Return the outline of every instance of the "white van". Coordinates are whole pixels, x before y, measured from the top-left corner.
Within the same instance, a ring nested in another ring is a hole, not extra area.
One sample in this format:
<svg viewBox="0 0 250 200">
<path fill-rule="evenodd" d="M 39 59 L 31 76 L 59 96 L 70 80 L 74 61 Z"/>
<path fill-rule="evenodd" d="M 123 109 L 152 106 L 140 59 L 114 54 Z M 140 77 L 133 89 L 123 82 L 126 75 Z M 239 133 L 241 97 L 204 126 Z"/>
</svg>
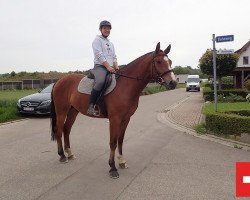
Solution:
<svg viewBox="0 0 250 200">
<path fill-rule="evenodd" d="M 186 90 L 187 92 L 191 90 L 195 90 L 200 91 L 200 81 L 201 83 L 199 76 L 200 75 L 188 75 L 186 83 Z"/>
</svg>

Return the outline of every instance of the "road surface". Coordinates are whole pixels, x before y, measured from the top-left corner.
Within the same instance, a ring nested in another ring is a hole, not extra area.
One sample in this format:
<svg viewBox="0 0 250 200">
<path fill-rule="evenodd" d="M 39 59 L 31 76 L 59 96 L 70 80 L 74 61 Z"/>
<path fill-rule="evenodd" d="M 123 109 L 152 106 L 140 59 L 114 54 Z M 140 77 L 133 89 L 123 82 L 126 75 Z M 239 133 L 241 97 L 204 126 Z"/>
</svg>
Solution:
<svg viewBox="0 0 250 200">
<path fill-rule="evenodd" d="M 108 123 L 107 119 L 92 119 L 79 114 L 73 127 L 71 135 L 71 146 L 73 152 L 78 158 L 66 164 L 59 164 L 56 143 L 50 140 L 50 126 L 48 118 L 33 118 L 19 122 L 0 126 L 0 154 L 1 158 L 0 169 L 0 200 L 28 200 L 32 199 L 41 200 L 62 200 L 66 199 L 75 200 L 111 200 L 115 199 L 122 200 L 139 200 L 193 199 L 215 199 L 226 200 L 235 199 L 235 161 L 249 161 L 250 153 L 188 135 L 157 120 L 157 115 L 166 108 L 185 98 L 189 95 L 197 95 L 197 93 L 186 93 L 183 88 L 175 90 L 141 97 L 139 107 L 129 124 L 125 137 L 124 148 L 124 158 L 128 161 L 129 169 L 119 169 L 120 179 L 114 180 L 108 176 L 109 140 Z"/>
</svg>

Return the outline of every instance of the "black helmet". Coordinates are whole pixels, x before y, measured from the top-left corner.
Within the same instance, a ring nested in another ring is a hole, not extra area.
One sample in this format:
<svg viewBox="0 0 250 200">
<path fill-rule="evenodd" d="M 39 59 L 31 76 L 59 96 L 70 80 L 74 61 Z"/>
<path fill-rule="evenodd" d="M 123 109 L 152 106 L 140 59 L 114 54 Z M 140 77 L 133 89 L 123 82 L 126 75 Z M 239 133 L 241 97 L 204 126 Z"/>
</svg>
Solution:
<svg viewBox="0 0 250 200">
<path fill-rule="evenodd" d="M 110 22 L 105 20 L 101 22 L 100 21 L 99 29 L 103 28 L 101 27 L 104 26 L 109 26 L 111 30 L 112 27 Z"/>
</svg>

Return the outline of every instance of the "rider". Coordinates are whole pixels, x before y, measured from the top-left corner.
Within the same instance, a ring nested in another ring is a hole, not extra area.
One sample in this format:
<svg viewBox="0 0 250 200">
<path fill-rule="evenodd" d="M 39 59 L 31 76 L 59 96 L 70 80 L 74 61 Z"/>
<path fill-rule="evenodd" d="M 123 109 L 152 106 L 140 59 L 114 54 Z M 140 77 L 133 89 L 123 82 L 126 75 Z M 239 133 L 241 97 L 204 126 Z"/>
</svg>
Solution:
<svg viewBox="0 0 250 200">
<path fill-rule="evenodd" d="M 106 76 L 110 71 L 110 73 L 114 72 L 119 69 L 117 62 L 117 60 L 113 43 L 112 44 L 108 38 L 112 27 L 110 22 L 105 20 L 100 23 L 99 28 L 101 35 L 97 35 L 92 44 L 93 51 L 94 55 L 94 69 L 91 70 L 94 75 L 95 80 L 94 83 L 90 98 L 89 107 L 87 111 L 87 114 L 92 115 L 96 115 L 95 110 L 95 105 L 100 94 L 105 82 Z"/>
</svg>

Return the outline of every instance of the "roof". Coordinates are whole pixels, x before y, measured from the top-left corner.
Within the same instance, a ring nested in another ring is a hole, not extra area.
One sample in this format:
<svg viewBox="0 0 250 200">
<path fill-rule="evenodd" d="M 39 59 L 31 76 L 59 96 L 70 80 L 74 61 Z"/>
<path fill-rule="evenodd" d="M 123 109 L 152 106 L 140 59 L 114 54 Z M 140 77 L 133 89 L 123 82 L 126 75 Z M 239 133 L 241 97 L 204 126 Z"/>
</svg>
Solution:
<svg viewBox="0 0 250 200">
<path fill-rule="evenodd" d="M 241 54 L 245 51 L 246 51 L 249 46 L 250 48 L 250 39 L 243 47 L 236 51 L 234 52 L 240 54 Z"/>
</svg>

